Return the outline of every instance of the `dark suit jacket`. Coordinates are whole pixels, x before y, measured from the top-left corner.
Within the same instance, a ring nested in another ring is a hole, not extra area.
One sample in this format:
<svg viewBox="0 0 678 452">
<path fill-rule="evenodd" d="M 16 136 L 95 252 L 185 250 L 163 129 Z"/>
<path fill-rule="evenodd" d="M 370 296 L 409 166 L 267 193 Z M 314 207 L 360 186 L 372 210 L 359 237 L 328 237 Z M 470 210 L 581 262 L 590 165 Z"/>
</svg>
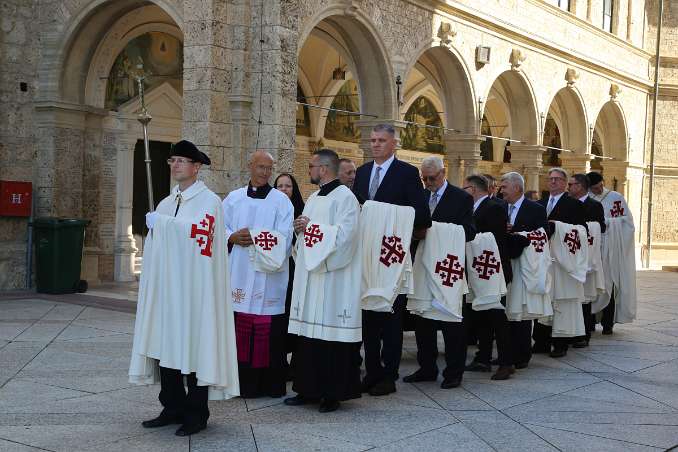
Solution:
<svg viewBox="0 0 678 452">
<path fill-rule="evenodd" d="M 487 198 L 480 203 L 473 215 L 475 225 L 478 233 L 485 232 L 489 232 L 493 234 L 497 244 L 500 253 L 500 257 L 504 272 L 505 279 L 508 284 L 512 279 L 512 271 L 506 243 L 506 238 L 507 212 L 503 204 L 494 199 Z"/>
<path fill-rule="evenodd" d="M 476 230 L 473 219 L 473 206 L 474 202 L 472 196 L 463 190 L 448 183 L 448 185 L 438 202 L 437 206 L 431 216 L 432 220 L 443 223 L 451 223 L 463 226 L 465 235 L 466 242 L 471 241 L 475 238 Z M 432 193 L 426 189 L 426 204 L 430 199 Z"/>
<path fill-rule="evenodd" d="M 528 232 L 543 228 L 548 232 L 548 222 L 545 208 L 540 204 L 525 198 L 521 204 L 519 209 L 516 215 L 514 224 L 512 228 L 512 232 Z M 530 244 L 530 240 L 523 236 L 511 233 L 507 235 L 507 245 L 510 258 L 517 258 L 521 255 L 524 248 Z M 507 215 L 508 213 L 508 203 L 507 205 Z"/>
<path fill-rule="evenodd" d="M 601 233 L 605 233 L 606 227 L 604 213 L 604 209 L 601 203 L 595 200 L 588 196 L 583 203 L 585 211 L 586 221 L 596 222 L 600 223 Z"/>
<path fill-rule="evenodd" d="M 395 158 L 385 174 L 373 200 L 403 206 L 412 206 L 415 210 L 414 228 L 429 228 L 432 224 L 426 196 L 420 177 L 419 170 L 414 166 Z M 369 199 L 369 188 L 372 169 L 375 162 L 371 161 L 360 166 L 357 170 L 353 190 L 357 198 L 367 200 Z"/>
<path fill-rule="evenodd" d="M 561 197 L 554 207 L 547 219 L 550 220 L 577 225 L 582 225 L 586 228 L 586 215 L 583 203 L 576 199 L 569 196 L 566 191 Z M 553 234 L 555 228 L 553 224 L 549 223 L 547 233 L 549 237 Z M 538 202 L 546 209 L 549 198 L 544 198 Z"/>
</svg>

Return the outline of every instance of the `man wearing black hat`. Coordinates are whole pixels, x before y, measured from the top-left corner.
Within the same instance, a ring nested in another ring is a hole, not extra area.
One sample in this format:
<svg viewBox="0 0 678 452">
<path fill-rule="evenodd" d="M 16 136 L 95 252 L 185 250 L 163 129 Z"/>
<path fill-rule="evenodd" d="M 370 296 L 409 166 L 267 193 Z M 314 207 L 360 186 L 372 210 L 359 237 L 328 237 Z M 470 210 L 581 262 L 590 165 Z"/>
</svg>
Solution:
<svg viewBox="0 0 678 452">
<path fill-rule="evenodd" d="M 226 275 L 228 268 L 223 214 L 220 198 L 196 178 L 203 163 L 210 165 L 210 159 L 189 141 L 181 141 L 172 147 L 169 162 L 172 177 L 178 184 L 154 211 L 147 214 L 146 222 L 150 231 L 145 242 L 132 354 L 129 372 L 130 383 L 151 384 L 159 380 L 161 387 L 159 399 L 164 409 L 157 418 L 142 422 L 144 428 L 153 428 L 173 424 L 182 424 L 176 431 L 177 436 L 191 435 L 205 428 L 209 414 L 207 399 L 222 400 L 239 395 L 233 314 Z"/>
<path fill-rule="evenodd" d="M 613 334 L 613 323 L 628 323 L 635 319 L 636 315 L 635 248 L 635 228 L 632 214 L 622 194 L 605 188 L 603 176 L 597 172 L 591 172 L 587 174 L 590 185 L 590 197 L 602 204 L 607 226 L 607 230 L 604 236 L 602 255 L 603 265 L 605 270 L 606 292 L 600 295 L 592 305 L 592 313 L 602 312 L 601 323 L 603 327 L 603 334 L 608 335 Z"/>
</svg>

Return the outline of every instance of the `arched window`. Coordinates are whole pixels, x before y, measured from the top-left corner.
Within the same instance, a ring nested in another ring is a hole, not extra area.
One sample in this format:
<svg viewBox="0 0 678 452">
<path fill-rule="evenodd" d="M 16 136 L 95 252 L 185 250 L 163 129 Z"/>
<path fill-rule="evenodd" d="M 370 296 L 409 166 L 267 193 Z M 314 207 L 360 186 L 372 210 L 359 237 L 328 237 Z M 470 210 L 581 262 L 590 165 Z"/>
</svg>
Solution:
<svg viewBox="0 0 678 452">
<path fill-rule="evenodd" d="M 401 135 L 401 146 L 405 149 L 427 152 L 440 153 L 444 153 L 443 130 L 439 128 L 433 128 L 421 127 L 414 124 L 408 124 L 405 128 Z M 412 104 L 407 111 L 404 118 L 406 121 L 438 127 L 442 127 L 442 122 L 438 113 L 435 107 L 431 101 L 425 97 L 419 96 Z"/>
<path fill-rule="evenodd" d="M 138 95 L 138 86 L 136 78 L 140 76 L 144 76 L 144 87 L 146 91 L 165 82 L 170 83 L 178 92 L 182 93 L 183 67 L 183 43 L 173 36 L 160 32 L 149 32 L 135 38 L 130 41 L 115 60 L 108 77 L 106 92 L 105 108 L 113 110 Z"/>
<path fill-rule="evenodd" d="M 544 130 L 543 145 L 555 148 L 561 148 L 561 138 L 559 128 L 550 113 L 549 113 L 546 118 Z M 557 149 L 548 149 L 543 155 L 543 164 L 550 166 L 560 166 L 561 162 L 559 155 L 561 151 Z"/>
<path fill-rule="evenodd" d="M 310 136 L 310 121 L 309 108 L 305 105 L 297 105 L 296 118 L 296 135 Z M 303 103 L 307 103 L 305 95 L 300 85 L 298 83 L 297 88 L 297 101 Z"/>
<path fill-rule="evenodd" d="M 483 161 L 493 161 L 493 139 L 488 136 L 492 136 L 492 131 L 487 116 L 483 115 L 481 127 L 481 134 L 486 136 L 485 140 L 480 145 L 481 157 Z"/>
<path fill-rule="evenodd" d="M 328 111 L 327 118 L 325 126 L 324 137 L 333 140 L 358 143 L 360 140 L 360 133 L 359 128 L 355 126 L 355 122 L 361 117 L 357 115 L 352 115 L 335 111 Z M 359 105 L 358 88 L 355 80 L 351 79 L 344 83 L 335 96 L 331 104 L 330 108 L 352 112 L 359 112 Z"/>
</svg>

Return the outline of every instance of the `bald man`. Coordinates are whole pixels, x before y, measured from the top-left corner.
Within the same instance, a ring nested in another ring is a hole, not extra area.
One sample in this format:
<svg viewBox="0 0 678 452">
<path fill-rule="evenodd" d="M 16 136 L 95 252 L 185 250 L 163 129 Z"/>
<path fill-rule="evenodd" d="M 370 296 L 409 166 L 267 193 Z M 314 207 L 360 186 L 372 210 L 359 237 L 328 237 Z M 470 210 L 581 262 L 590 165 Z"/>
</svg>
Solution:
<svg viewBox="0 0 678 452">
<path fill-rule="evenodd" d="M 286 367 L 284 341 L 287 331 L 285 304 L 289 272 L 288 261 L 291 252 L 293 229 L 293 206 L 287 195 L 275 189 L 269 184 L 274 162 L 270 154 L 263 151 L 255 151 L 249 160 L 250 180 L 248 185 L 231 192 L 223 202 L 226 232 L 230 250 L 230 294 L 235 314 L 236 343 L 238 351 L 238 365 L 242 398 L 252 398 L 264 396 L 281 397 L 286 394 Z M 265 259 L 266 265 L 260 263 Z"/>
</svg>

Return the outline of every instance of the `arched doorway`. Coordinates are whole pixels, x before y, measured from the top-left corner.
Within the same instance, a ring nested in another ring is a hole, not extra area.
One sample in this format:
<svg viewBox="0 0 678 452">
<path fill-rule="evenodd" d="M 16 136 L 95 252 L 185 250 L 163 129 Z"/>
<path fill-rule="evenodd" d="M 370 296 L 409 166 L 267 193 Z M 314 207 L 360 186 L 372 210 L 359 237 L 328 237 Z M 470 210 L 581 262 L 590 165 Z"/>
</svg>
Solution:
<svg viewBox="0 0 678 452">
<path fill-rule="evenodd" d="M 614 101 L 608 101 L 602 107 L 597 116 L 595 124 L 591 131 L 592 135 L 591 154 L 598 155 L 604 158 L 594 157 L 591 167 L 599 167 L 604 175 L 608 188 L 618 191 L 628 197 L 627 187 L 628 151 L 628 134 L 625 117 L 619 104 Z"/>
<path fill-rule="evenodd" d="M 574 87 L 567 87 L 559 90 L 553 98 L 543 124 L 543 145 L 547 147 L 543 159 L 544 168 L 557 167 L 563 167 L 571 173 L 586 173 L 590 168 L 590 156 L 587 150 L 587 121 L 586 112 L 581 98 Z"/>
</svg>

